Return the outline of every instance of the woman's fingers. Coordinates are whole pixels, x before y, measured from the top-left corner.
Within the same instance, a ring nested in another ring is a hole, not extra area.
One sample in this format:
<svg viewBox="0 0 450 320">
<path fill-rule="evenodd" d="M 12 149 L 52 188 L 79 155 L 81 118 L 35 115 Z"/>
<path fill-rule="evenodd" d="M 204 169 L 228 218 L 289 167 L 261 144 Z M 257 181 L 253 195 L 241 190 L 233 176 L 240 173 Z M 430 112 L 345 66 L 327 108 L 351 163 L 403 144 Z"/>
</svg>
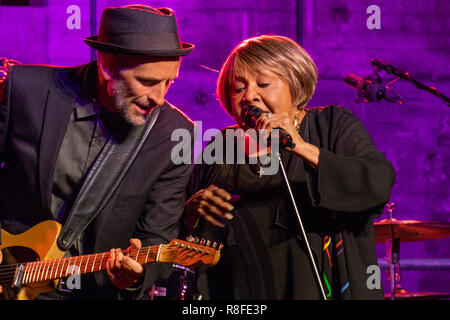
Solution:
<svg viewBox="0 0 450 320">
<path fill-rule="evenodd" d="M 227 212 L 234 210 L 234 206 L 229 202 L 231 199 L 231 195 L 223 189 L 217 187 L 209 190 L 211 193 L 207 192 L 207 198 L 206 200 L 212 205 L 218 208 L 222 211 Z"/>
<path fill-rule="evenodd" d="M 256 128 L 254 129 L 260 130 L 264 130 L 264 129 L 268 131 L 268 137 L 269 135 L 271 130 L 275 128 L 282 128 L 286 130 L 289 126 L 291 123 L 292 127 L 291 120 L 287 113 L 283 112 L 284 113 L 280 113 L 274 114 L 270 113 L 271 116 L 269 118 L 267 113 L 263 113 L 256 123 Z"/>
<path fill-rule="evenodd" d="M 228 201 L 232 200 L 232 195 L 225 190 L 214 185 L 210 185 L 208 188 L 200 190 L 189 199 L 187 203 L 187 211 L 191 213 L 193 212 L 197 215 L 203 217 L 207 221 L 216 226 L 224 227 L 224 223 L 219 220 L 229 220 L 233 218 L 231 211 L 234 210 L 234 206 Z"/>
<path fill-rule="evenodd" d="M 267 139 L 270 138 L 273 129 L 282 129 L 293 137 L 298 135 L 298 134 L 295 128 L 292 120 L 286 112 L 285 112 L 275 114 L 273 113 L 263 113 L 256 123 L 255 130 L 262 132 L 262 136 Z"/>
<path fill-rule="evenodd" d="M 215 219 L 212 215 L 208 213 L 204 210 L 200 208 L 198 212 L 201 217 L 213 225 L 220 227 L 224 227 L 226 225 L 222 223 L 219 220 Z"/>
</svg>

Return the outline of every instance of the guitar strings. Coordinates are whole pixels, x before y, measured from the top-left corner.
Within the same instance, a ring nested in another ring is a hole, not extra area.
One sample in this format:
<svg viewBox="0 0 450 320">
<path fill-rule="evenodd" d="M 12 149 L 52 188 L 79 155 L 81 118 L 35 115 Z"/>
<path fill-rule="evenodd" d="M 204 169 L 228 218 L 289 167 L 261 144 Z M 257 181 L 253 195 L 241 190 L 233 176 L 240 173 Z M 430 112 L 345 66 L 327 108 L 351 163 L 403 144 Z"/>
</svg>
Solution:
<svg viewBox="0 0 450 320">
<path fill-rule="evenodd" d="M 44 273 L 44 269 L 52 269 L 51 273 L 57 260 L 62 260 L 61 269 L 58 273 L 63 273 L 62 269 L 65 263 L 69 262 L 65 269 L 69 268 L 70 260 L 76 265 L 76 260 L 80 259 L 78 267 L 86 266 L 92 256 L 96 256 L 104 254 L 104 256 L 98 268 L 102 269 L 106 268 L 107 260 L 103 262 L 104 258 L 109 259 L 110 252 L 104 252 L 106 253 L 101 253 L 79 256 L 56 259 L 33 261 L 0 266 L 0 282 L 4 283 L 7 279 L 8 283 L 14 275 L 18 267 L 27 263 L 36 263 L 39 267 L 29 270 L 25 270 L 22 272 L 29 274 L 33 277 L 37 275 L 37 280 L 43 275 L 38 273 Z M 150 246 L 139 249 L 138 255 L 133 258 L 136 261 L 147 256 L 151 253 L 156 254 L 159 249 L 159 245 L 155 246 Z M 180 248 L 171 246 L 164 248 L 164 252 L 171 253 L 178 251 Z M 128 252 L 124 251 L 124 255 L 131 257 L 137 253 L 138 249 L 133 249 Z M 187 252 L 193 252 L 187 248 L 181 248 Z M 97 263 L 94 261 L 94 270 Z M 82 260 L 87 257 L 90 257 L 85 261 Z M 50 280 L 49 278 L 44 280 Z"/>
<path fill-rule="evenodd" d="M 103 254 L 109 258 L 110 252 L 103 253 L 98 253 L 86 255 L 63 258 L 46 260 L 28 261 L 19 263 L 4 265 L 0 265 L 0 272 L 6 269 L 13 269 L 15 270 L 18 266 L 29 263 L 46 264 L 52 263 L 54 261 L 59 261 L 57 260 L 66 261 L 73 260 L 80 259 L 80 263 L 84 258 Z M 139 250 L 138 259 L 151 253 L 151 251 L 156 251 L 156 252 L 160 249 L 152 247 L 143 248 Z M 138 250 L 134 249 L 129 252 L 124 252 L 124 255 L 131 256 L 135 255 Z M 163 250 L 166 252 L 174 252 L 179 250 L 179 248 L 174 248 L 170 247 Z M 81 264 L 85 265 L 90 258 L 85 261 Z M 190 249 L 183 248 L 187 251 Z M 134 259 L 136 260 L 136 256 Z"/>
</svg>

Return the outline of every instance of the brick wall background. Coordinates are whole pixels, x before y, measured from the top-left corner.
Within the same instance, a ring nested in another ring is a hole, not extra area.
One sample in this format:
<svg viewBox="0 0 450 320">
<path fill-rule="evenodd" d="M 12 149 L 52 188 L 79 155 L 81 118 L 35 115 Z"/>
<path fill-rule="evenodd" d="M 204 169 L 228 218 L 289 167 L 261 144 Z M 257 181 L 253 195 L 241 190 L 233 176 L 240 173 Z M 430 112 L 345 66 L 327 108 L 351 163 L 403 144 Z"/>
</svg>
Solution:
<svg viewBox="0 0 450 320">
<path fill-rule="evenodd" d="M 406 104 L 400 105 L 387 102 L 365 103 L 355 102 L 356 92 L 344 84 L 343 77 L 351 72 L 364 76 L 372 72 L 370 59 L 375 58 L 384 60 L 409 73 L 417 80 L 437 88 L 446 95 L 450 95 L 450 74 L 449 70 L 450 46 L 450 20 L 448 16 L 450 2 L 435 0 L 422 1 L 398 0 L 351 1 L 347 0 L 230 0 L 226 1 L 184 0 L 141 1 L 155 7 L 172 7 L 177 14 L 182 41 L 196 43 L 195 52 L 183 59 L 180 75 L 168 94 L 168 100 L 182 109 L 194 120 L 202 121 L 203 129 L 223 127 L 234 122 L 220 107 L 215 97 L 215 84 L 218 74 L 210 69 L 218 70 L 232 48 L 245 38 L 268 33 L 284 35 L 300 42 L 312 56 L 318 66 L 320 77 L 316 93 L 309 105 L 339 104 L 347 107 L 360 117 L 379 148 L 396 167 L 397 177 L 391 200 L 396 203 L 395 218 L 400 219 L 433 220 L 449 221 L 450 203 L 449 173 L 450 169 L 450 109 L 435 96 L 415 88 L 403 79 L 394 85 L 393 89 L 404 98 Z M 92 52 L 84 43 L 83 38 L 97 32 L 102 8 L 136 3 L 140 1 L 86 0 L 31 1 L 32 6 L 0 6 L 0 57 L 13 58 L 23 63 L 70 65 L 82 64 L 90 61 Z M 450 278 L 448 270 L 435 271 L 403 271 L 402 286 L 411 291 L 450 291 Z M 401 244 L 401 258 L 450 258 L 449 238 L 430 241 Z M 381 28 L 369 30 L 365 24 L 369 16 L 365 10 L 371 5 L 377 5 L 381 12 Z M 69 29 L 66 24 L 71 14 L 66 12 L 71 4 L 80 7 L 80 29 Z M 377 255 L 384 258 L 384 244 L 377 244 Z M 95 19 L 91 19 L 91 3 L 95 3 Z M 388 289 L 385 273 L 382 284 Z"/>
</svg>

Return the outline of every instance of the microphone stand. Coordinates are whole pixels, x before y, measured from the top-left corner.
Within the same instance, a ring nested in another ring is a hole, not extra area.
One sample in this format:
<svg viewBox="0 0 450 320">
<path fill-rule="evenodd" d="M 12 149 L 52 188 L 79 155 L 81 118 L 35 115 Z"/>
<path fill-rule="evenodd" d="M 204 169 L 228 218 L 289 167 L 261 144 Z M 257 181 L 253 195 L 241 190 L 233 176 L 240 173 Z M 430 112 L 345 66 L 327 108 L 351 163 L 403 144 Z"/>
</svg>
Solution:
<svg viewBox="0 0 450 320">
<path fill-rule="evenodd" d="M 302 236 L 306 246 L 308 253 L 309 258 L 313 268 L 313 272 L 320 290 L 320 293 L 323 300 L 327 300 L 327 299 L 318 269 L 316 265 L 312 251 L 304 228 L 303 223 L 298 210 L 290 185 L 281 157 L 280 149 L 277 149 L 276 153 L 282 173 L 282 179 L 285 183 L 287 187 L 291 201 L 297 217 L 299 224 Z M 255 122 L 261 115 L 263 113 L 261 109 L 251 105 L 248 105 L 243 108 L 243 114 L 241 115 L 244 122 L 249 124 L 253 129 L 255 125 Z M 290 147 L 294 149 L 295 146 L 290 135 L 286 134 L 280 137 L 281 145 Z"/>
<path fill-rule="evenodd" d="M 439 92 L 436 88 L 428 86 L 412 78 L 409 73 L 401 71 L 395 67 L 389 64 L 380 61 L 376 59 L 371 59 L 371 65 L 377 69 L 381 69 L 385 70 L 388 74 L 392 74 L 396 75 L 399 79 L 394 80 L 394 82 L 400 79 L 406 80 L 412 84 L 417 88 L 421 90 L 424 90 L 438 97 L 445 102 L 449 108 L 450 106 L 450 98 Z"/>
<path fill-rule="evenodd" d="M 314 275 L 318 284 L 323 301 L 327 299 L 319 272 L 315 262 L 313 254 L 302 222 L 291 188 L 288 179 L 284 166 L 282 161 L 280 152 L 277 152 L 277 156 L 279 161 L 279 166 L 281 167 L 282 175 L 283 179 L 286 184 L 292 204 L 294 208 L 299 224 L 301 232 L 303 238 L 308 252 L 308 256 L 313 267 Z"/>
</svg>

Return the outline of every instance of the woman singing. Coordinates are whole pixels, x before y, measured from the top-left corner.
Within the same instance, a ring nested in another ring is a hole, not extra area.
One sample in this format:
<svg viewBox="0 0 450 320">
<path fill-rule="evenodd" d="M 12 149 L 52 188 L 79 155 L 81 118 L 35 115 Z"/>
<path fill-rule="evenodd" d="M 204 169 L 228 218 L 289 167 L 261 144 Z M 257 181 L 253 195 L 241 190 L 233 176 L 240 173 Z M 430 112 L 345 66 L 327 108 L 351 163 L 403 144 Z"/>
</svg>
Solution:
<svg viewBox="0 0 450 320">
<path fill-rule="evenodd" d="M 263 112 L 255 120 L 253 128 L 269 137 L 274 129 L 282 129 L 291 136 L 295 146 L 282 148 L 281 156 L 318 270 L 326 299 L 383 299 L 383 291 L 379 285 L 367 285 L 372 274 L 367 271 L 369 266 L 377 266 L 373 227 L 373 218 L 379 215 L 389 198 L 395 175 L 393 167 L 377 149 L 360 120 L 347 109 L 336 106 L 305 108 L 315 90 L 317 79 L 317 69 L 307 52 L 291 39 L 280 36 L 266 35 L 245 40 L 231 52 L 221 70 L 216 89 L 220 103 L 235 120 L 237 124 L 227 129 L 242 129 L 245 139 L 235 139 L 234 149 L 245 152 L 246 163 L 201 164 L 195 167 L 188 192 L 191 197 L 186 203 L 185 218 L 188 230 L 201 237 L 221 242 L 225 245 L 218 265 L 201 274 L 197 284 L 200 292 L 206 299 L 322 299 L 322 295 L 302 236 L 295 211 L 280 170 L 275 174 L 265 175 L 260 173 L 269 164 L 261 162 L 261 155 L 274 153 L 270 145 L 266 148 L 250 148 L 256 136 L 247 134 L 250 125 L 242 117 L 243 109 L 251 105 Z M 231 131 L 223 130 L 224 135 Z"/>
</svg>

